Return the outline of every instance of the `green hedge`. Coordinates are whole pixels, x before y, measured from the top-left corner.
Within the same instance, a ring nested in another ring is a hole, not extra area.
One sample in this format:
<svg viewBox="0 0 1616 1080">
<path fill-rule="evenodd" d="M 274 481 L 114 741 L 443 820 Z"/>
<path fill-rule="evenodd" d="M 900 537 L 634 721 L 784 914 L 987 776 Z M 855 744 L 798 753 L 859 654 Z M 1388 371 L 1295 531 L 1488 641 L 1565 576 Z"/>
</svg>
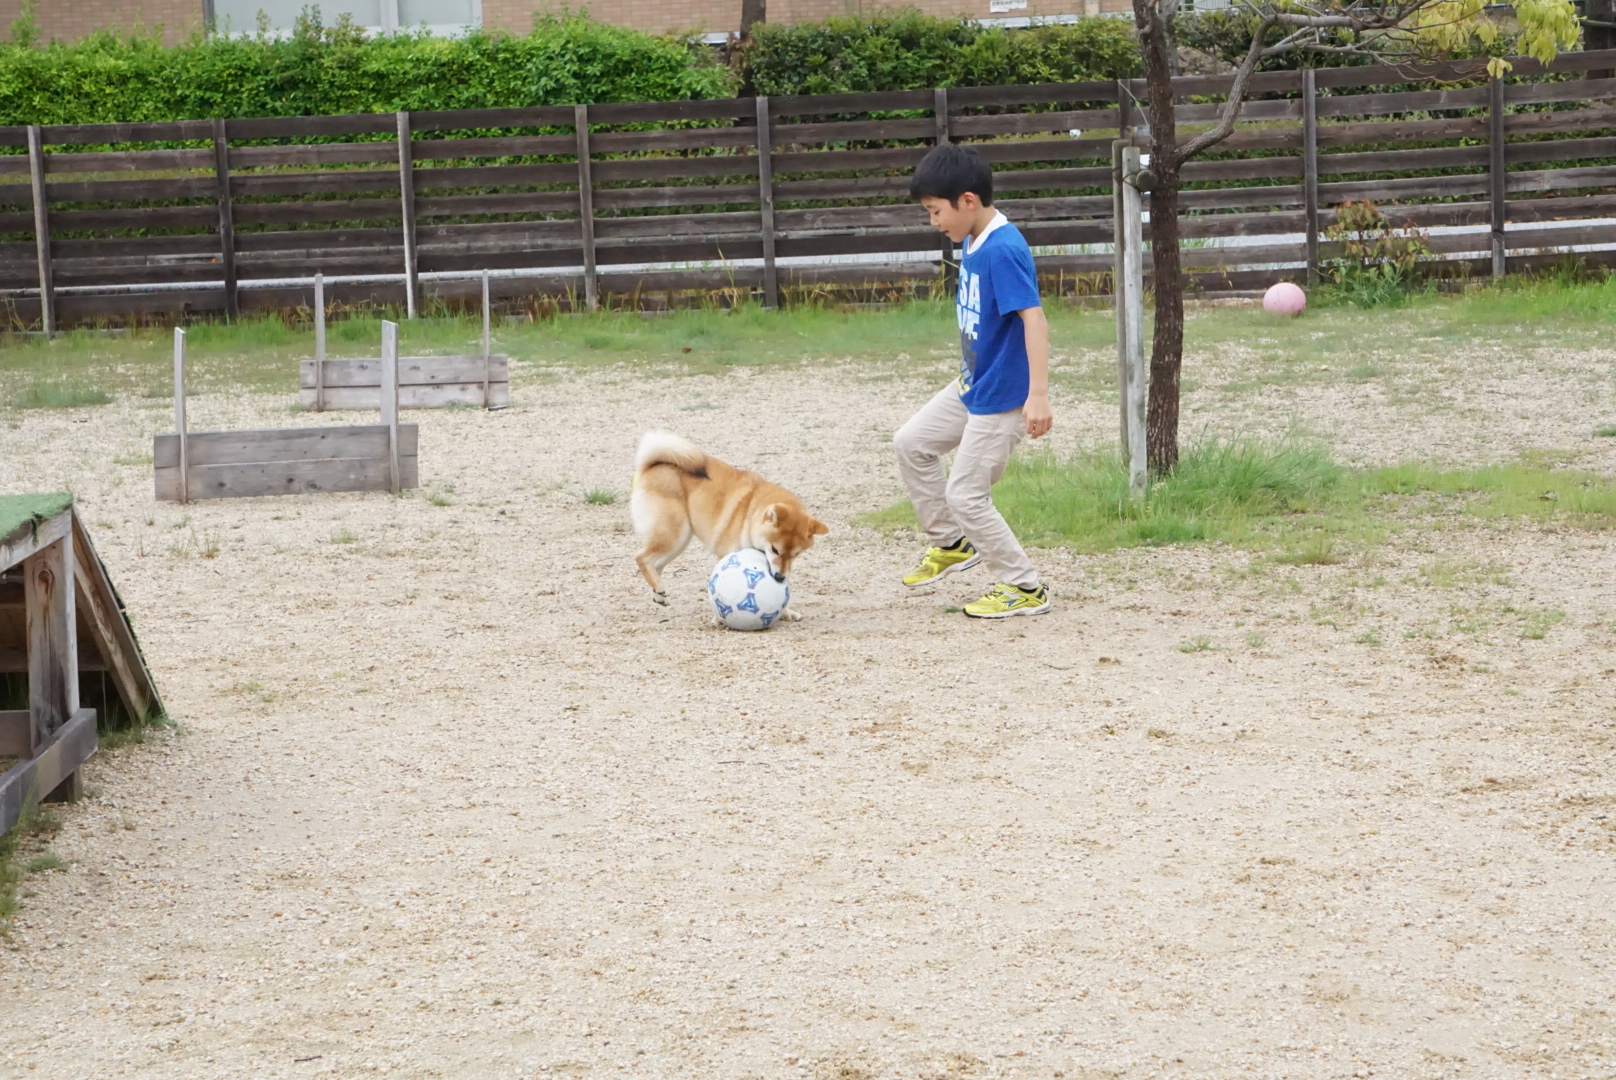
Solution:
<svg viewBox="0 0 1616 1080">
<path fill-rule="evenodd" d="M 52 124 L 508 107 L 589 102 L 663 100 L 721 97 L 734 93 L 736 78 L 707 48 L 675 37 L 651 35 L 570 17 L 539 20 L 526 36 L 492 32 L 447 39 L 405 34 L 371 39 L 347 23 L 329 27 L 304 19 L 291 37 L 198 38 L 177 47 L 164 47 L 155 37 L 98 35 L 76 43 L 29 47 L 26 23 L 19 41 L 0 43 L 0 124 Z"/>
<path fill-rule="evenodd" d="M 931 17 L 909 9 L 863 18 L 835 17 L 821 23 L 756 27 L 752 44 L 745 50 L 743 68 L 750 88 L 768 95 L 884 91 L 922 88 L 1080 81 L 1132 77 L 1142 72 L 1131 20 L 1093 16 L 1074 23 L 1013 30 L 982 26 L 965 19 Z"/>
</svg>

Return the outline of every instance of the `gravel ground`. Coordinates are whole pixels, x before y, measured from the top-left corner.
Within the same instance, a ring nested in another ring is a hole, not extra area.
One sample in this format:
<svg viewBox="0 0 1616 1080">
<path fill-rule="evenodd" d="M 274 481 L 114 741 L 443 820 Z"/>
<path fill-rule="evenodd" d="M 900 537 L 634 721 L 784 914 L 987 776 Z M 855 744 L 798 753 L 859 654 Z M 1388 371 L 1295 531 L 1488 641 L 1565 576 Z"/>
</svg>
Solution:
<svg viewBox="0 0 1616 1080">
<path fill-rule="evenodd" d="M 711 377 L 643 379 L 631 369 L 518 378 L 511 411 L 421 413 L 421 492 L 164 504 L 152 500 L 148 440 L 170 423 L 162 400 L 0 417 L 0 491 L 72 488 L 131 611 L 178 730 L 100 756 L 50 848 L 67 867 L 26 879 L 25 906 L 0 950 L 0 1075 L 11 1077 L 934 1077 L 1606 1077 L 1616 1073 L 1612 921 L 1616 561 L 1606 534 L 1479 523 L 1416 530 L 1340 566 L 1283 567 L 1223 547 L 1037 558 L 1058 600 L 1051 616 L 980 625 L 947 610 L 989 584 L 974 574 L 918 596 L 894 584 L 917 547 L 848 522 L 898 498 L 889 434 L 946 374 L 941 367 L 891 374 L 840 361 Z M 1196 361 L 1186 431 L 1319 430 L 1349 459 L 1499 460 L 1529 448 L 1564 449 L 1609 472 L 1610 355 L 1599 353 L 1480 354 L 1453 388 L 1406 364 L 1378 377 L 1222 389 L 1260 369 L 1260 356 L 1233 348 Z M 692 551 L 675 564 L 670 610 L 652 605 L 632 564 L 626 505 L 585 505 L 586 489 L 626 490 L 634 442 L 647 426 L 666 426 L 797 491 L 834 532 L 798 565 L 793 603 L 807 618 L 755 636 L 712 629 L 700 595 L 708 559 Z M 354 422 L 355 416 L 294 417 L 280 396 L 196 397 L 197 428 Z M 1056 402 L 1060 446 L 1113 439 L 1114 402 L 1066 395 Z"/>
</svg>

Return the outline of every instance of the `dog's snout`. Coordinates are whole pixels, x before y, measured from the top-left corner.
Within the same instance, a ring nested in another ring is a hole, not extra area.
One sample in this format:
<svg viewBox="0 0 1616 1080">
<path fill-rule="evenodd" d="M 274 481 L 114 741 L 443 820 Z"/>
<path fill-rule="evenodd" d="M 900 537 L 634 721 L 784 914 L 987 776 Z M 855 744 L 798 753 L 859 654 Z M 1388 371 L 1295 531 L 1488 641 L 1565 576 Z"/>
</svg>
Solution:
<svg viewBox="0 0 1616 1080">
<path fill-rule="evenodd" d="M 782 583 L 787 579 L 785 574 L 777 571 L 772 574 L 775 581 Z"/>
</svg>

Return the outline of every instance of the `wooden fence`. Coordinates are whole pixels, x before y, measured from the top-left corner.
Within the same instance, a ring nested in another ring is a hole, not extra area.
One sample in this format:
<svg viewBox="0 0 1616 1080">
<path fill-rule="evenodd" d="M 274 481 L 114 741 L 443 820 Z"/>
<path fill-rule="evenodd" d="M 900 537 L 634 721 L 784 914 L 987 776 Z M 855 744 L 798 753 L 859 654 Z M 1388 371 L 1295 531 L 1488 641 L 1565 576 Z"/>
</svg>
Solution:
<svg viewBox="0 0 1616 1080">
<path fill-rule="evenodd" d="M 1044 274 L 1107 289 L 1112 140 L 1133 135 L 1142 147 L 1141 83 L 1096 82 L 883 93 L 288 118 L 0 128 L 0 293 L 13 327 L 310 305 L 313 273 L 324 272 L 334 302 L 385 302 L 413 311 L 433 299 L 472 300 L 489 269 L 496 300 L 547 295 L 578 306 L 689 289 L 747 290 L 772 305 L 784 289 L 929 283 L 939 276 L 940 239 L 907 196 L 908 173 L 933 143 L 969 140 L 994 164 L 999 203 L 1035 247 Z M 1304 274 L 1331 253 L 1321 234 L 1342 202 L 1366 198 L 1398 209 L 1389 217 L 1421 227 L 1480 226 L 1468 234 L 1433 235 L 1429 245 L 1453 273 L 1501 273 L 1543 264 L 1571 245 L 1616 243 L 1616 228 L 1597 221 L 1616 210 L 1616 79 L 1582 77 L 1616 67 L 1615 51 L 1565 54 L 1550 67 L 1519 58 L 1509 79 L 1488 81 L 1478 61 L 1418 68 L 1362 67 L 1259 74 L 1239 129 L 1213 156 L 1185 168 L 1185 268 L 1204 289 L 1248 288 Z M 1179 79 L 1181 131 L 1210 123 L 1227 78 Z"/>
</svg>

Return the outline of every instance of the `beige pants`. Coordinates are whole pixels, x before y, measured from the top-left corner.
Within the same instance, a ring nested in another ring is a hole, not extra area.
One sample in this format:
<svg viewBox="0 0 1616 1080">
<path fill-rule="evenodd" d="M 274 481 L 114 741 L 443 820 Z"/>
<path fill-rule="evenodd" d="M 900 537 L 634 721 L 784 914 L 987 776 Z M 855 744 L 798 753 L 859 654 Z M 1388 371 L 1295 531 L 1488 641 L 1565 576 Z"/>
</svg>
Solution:
<svg viewBox="0 0 1616 1080">
<path fill-rule="evenodd" d="M 990 415 L 972 415 L 960 401 L 957 382 L 939 392 L 897 432 L 894 441 L 900 472 L 922 528 L 933 546 L 948 546 L 966 535 L 982 555 L 996 581 L 1031 589 L 1040 583 L 1029 558 L 992 502 L 991 487 L 1001 478 L 1013 451 L 1026 435 L 1022 409 Z M 945 470 L 940 455 L 957 448 L 952 470 Z"/>
</svg>

